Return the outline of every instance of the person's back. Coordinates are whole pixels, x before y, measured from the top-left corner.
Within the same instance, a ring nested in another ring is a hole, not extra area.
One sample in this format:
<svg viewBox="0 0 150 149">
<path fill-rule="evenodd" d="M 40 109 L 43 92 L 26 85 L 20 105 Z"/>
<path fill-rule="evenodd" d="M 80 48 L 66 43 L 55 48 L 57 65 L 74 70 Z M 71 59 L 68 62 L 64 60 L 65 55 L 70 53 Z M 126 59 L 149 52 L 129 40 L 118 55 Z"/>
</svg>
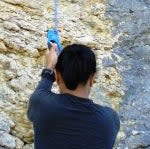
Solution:
<svg viewBox="0 0 150 149">
<path fill-rule="evenodd" d="M 112 149 L 120 126 L 118 115 L 110 108 L 101 106 L 94 103 L 88 98 L 93 81 L 94 75 L 96 71 L 96 63 L 94 54 L 89 48 L 82 45 L 72 45 L 67 47 L 66 47 L 59 57 L 56 66 L 56 78 L 61 94 L 56 94 L 51 91 L 52 84 L 54 80 L 54 77 L 49 69 L 52 69 L 51 62 L 52 61 L 48 62 L 48 69 L 43 70 L 42 75 L 42 79 L 35 91 L 32 95 L 30 99 L 28 114 L 29 119 L 33 122 L 34 129 L 35 135 L 35 149 Z M 69 59 L 68 67 L 65 65 Z M 51 52 L 50 55 L 55 56 Z"/>
</svg>

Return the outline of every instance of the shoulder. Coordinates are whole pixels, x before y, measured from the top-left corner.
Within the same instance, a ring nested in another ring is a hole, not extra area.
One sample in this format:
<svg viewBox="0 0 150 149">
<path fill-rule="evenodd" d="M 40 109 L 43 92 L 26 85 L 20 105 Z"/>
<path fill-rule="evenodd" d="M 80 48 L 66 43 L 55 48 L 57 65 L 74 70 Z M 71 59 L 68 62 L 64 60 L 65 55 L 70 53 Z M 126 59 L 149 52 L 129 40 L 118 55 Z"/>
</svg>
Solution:
<svg viewBox="0 0 150 149">
<path fill-rule="evenodd" d="M 61 95 L 53 93 L 47 92 L 37 91 L 35 92 L 30 96 L 28 108 L 28 116 L 30 120 L 36 119 L 40 117 L 44 117 L 48 115 L 46 114 L 50 114 L 52 115 L 54 113 L 58 112 L 58 104 L 60 96 Z"/>
<path fill-rule="evenodd" d="M 108 127 L 112 128 L 112 127 L 118 131 L 120 128 L 120 119 L 118 113 L 114 110 L 112 108 L 103 106 L 97 105 L 98 109 L 97 107 L 98 111 L 97 109 L 97 116 L 101 119 L 103 120 L 103 124 Z"/>
<path fill-rule="evenodd" d="M 113 121 L 116 128 L 119 129 L 120 127 L 120 121 L 119 114 L 114 110 L 108 107 L 105 107 L 106 111 L 111 114 L 109 115 L 112 116 L 111 120 Z"/>
<path fill-rule="evenodd" d="M 57 94 L 54 93 L 50 91 L 47 91 L 37 90 L 32 94 L 31 95 L 29 101 L 32 103 L 36 104 L 40 104 L 44 102 L 42 101 L 46 101 L 48 99 L 52 99 L 57 97 Z"/>
<path fill-rule="evenodd" d="M 38 90 L 36 91 L 30 96 L 29 103 L 29 108 L 33 110 L 31 111 L 37 112 L 43 110 L 41 109 L 46 109 L 48 107 L 49 109 L 53 109 L 54 106 L 55 108 L 56 103 L 58 98 L 60 98 L 59 95 L 60 94 L 56 94 L 49 91 L 45 92 Z"/>
<path fill-rule="evenodd" d="M 118 113 L 113 109 L 109 107 L 106 106 L 96 105 L 97 107 L 97 111 L 101 113 L 103 113 L 107 115 L 109 115 L 115 117 L 119 117 Z"/>
<path fill-rule="evenodd" d="M 108 114 L 114 117 L 118 117 L 119 119 L 119 116 L 117 112 L 113 109 L 109 107 L 103 107 L 104 111 Z"/>
<path fill-rule="evenodd" d="M 103 114 L 104 119 L 103 128 L 103 132 L 106 144 L 107 144 L 108 148 L 113 148 L 113 146 L 115 142 L 116 137 L 120 128 L 120 121 L 119 116 L 116 111 L 111 108 L 107 107 L 103 107 L 104 115 Z"/>
</svg>

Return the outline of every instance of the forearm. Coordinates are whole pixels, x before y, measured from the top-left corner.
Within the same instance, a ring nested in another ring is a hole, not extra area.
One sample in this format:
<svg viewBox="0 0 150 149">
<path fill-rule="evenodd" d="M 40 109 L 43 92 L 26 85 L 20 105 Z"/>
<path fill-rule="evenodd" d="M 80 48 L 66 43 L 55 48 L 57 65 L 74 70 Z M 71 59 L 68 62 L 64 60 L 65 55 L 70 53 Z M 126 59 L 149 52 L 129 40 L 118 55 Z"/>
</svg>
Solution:
<svg viewBox="0 0 150 149">
<path fill-rule="evenodd" d="M 38 85 L 36 89 L 37 92 L 37 90 L 40 91 L 38 90 L 46 91 L 50 91 L 52 87 L 53 83 L 55 80 L 54 70 L 56 62 L 57 62 L 57 45 L 53 44 L 52 43 L 52 47 L 51 49 L 47 49 L 46 54 L 46 68 L 48 69 L 43 69 L 41 76 L 42 77 L 41 80 Z"/>
</svg>

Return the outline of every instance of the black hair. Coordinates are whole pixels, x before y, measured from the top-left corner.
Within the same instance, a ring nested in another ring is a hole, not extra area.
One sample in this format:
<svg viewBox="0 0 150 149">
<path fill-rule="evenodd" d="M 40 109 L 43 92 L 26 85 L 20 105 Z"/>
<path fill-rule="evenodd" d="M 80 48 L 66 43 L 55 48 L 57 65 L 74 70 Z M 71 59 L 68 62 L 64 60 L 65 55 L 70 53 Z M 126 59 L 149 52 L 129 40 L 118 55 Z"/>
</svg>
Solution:
<svg viewBox="0 0 150 149">
<path fill-rule="evenodd" d="M 60 72 L 60 73 L 65 84 L 67 88 L 71 90 L 75 90 L 79 84 L 86 85 L 87 82 L 91 75 L 93 75 L 96 71 L 96 58 L 94 52 L 88 47 L 84 45 L 78 44 L 74 44 L 66 47 L 65 47 L 59 56 L 58 59 L 56 66 L 56 71 Z"/>
</svg>

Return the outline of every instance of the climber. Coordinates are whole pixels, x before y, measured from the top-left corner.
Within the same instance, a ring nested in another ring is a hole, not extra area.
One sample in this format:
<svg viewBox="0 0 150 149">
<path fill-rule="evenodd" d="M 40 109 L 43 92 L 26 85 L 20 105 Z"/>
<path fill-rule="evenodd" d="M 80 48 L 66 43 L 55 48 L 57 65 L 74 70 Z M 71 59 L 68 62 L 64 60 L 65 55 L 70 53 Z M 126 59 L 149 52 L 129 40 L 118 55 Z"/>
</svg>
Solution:
<svg viewBox="0 0 150 149">
<path fill-rule="evenodd" d="M 28 114 L 28 118 L 32 121 L 34 130 L 34 139 L 35 149 L 112 149 L 120 126 L 119 118 L 116 112 L 110 108 L 98 105 L 93 102 L 89 97 L 96 71 L 96 62 L 95 55 L 89 47 L 82 45 L 75 44 L 65 47 L 57 59 L 57 48 L 56 44 L 52 44 L 51 49 L 46 51 L 46 68 L 42 72 L 41 76 L 41 80 L 38 85 L 34 92 L 31 96 L 29 102 Z M 53 84 L 56 79 L 60 92 L 59 94 L 54 93 L 51 89 Z"/>
</svg>

